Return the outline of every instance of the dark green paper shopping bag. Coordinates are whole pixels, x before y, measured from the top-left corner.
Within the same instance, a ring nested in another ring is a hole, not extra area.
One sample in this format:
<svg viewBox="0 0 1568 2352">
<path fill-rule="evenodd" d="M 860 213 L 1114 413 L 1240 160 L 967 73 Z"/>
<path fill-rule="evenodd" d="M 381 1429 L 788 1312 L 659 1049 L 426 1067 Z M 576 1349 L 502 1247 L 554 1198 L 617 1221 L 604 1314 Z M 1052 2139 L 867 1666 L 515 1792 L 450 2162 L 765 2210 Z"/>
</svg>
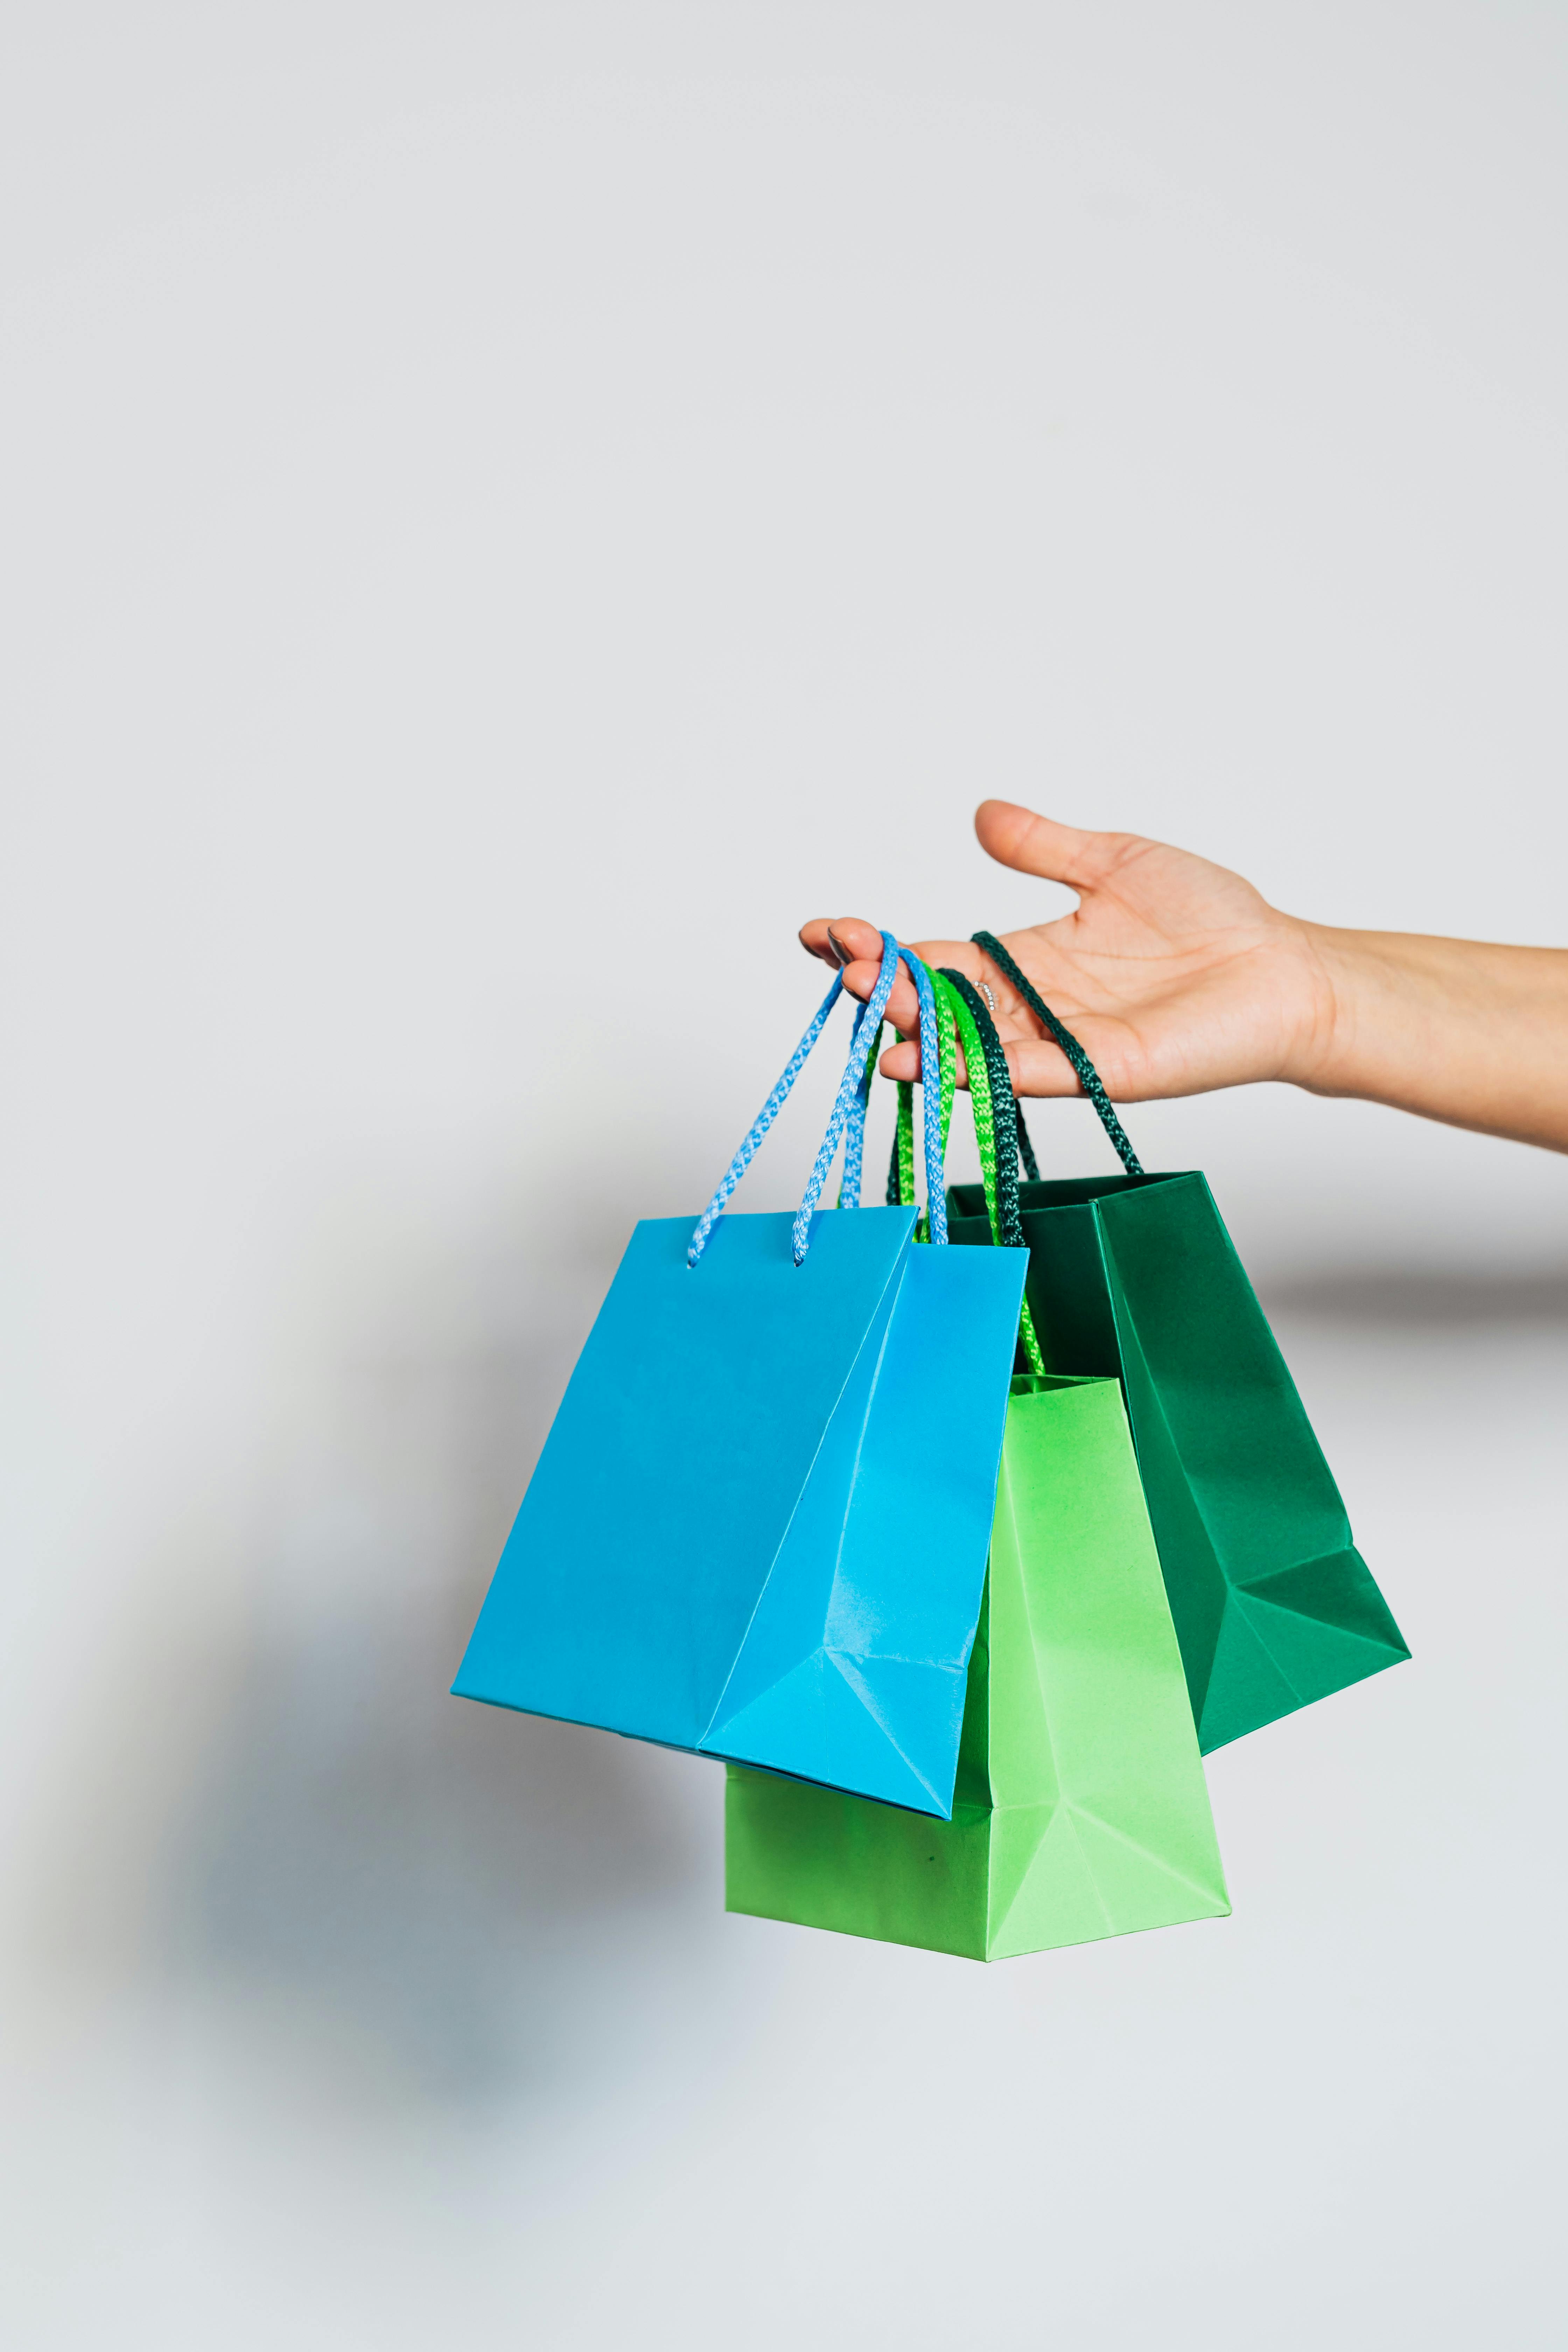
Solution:
<svg viewBox="0 0 1568 2352">
<path fill-rule="evenodd" d="M 1013 1381 L 985 1592 L 971 1661 L 951 1822 L 738 1767 L 729 1767 L 726 1792 L 726 1908 L 986 1960 L 1226 1914 L 1230 1909 L 1178 1650 L 1117 1382 L 1023 1375 Z M 932 1432 L 941 1440 L 940 1399 L 933 1399 Z"/>
<path fill-rule="evenodd" d="M 1021 1236 L 1031 1251 L 1026 1295 L 1043 1363 L 1052 1370 L 1120 1378 L 1203 1749 L 1207 1751 L 1407 1658 L 1409 1649 L 1352 1540 L 1344 1507 L 1269 1327 L 1201 1174 L 1143 1172 L 1088 1060 L 995 939 L 982 932 L 975 940 L 1064 1045 L 1124 1162 L 1123 1176 L 1017 1185 Z M 984 1186 L 949 1188 L 951 1241 L 990 1244 Z"/>
</svg>

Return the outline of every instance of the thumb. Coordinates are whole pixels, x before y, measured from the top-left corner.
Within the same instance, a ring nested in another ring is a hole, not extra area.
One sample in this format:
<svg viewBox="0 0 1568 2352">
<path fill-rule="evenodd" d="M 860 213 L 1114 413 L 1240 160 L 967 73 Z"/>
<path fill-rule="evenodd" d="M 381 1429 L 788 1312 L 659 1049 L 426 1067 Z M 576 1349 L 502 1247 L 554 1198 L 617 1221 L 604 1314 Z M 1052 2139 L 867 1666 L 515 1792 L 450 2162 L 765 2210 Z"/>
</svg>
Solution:
<svg viewBox="0 0 1568 2352">
<path fill-rule="evenodd" d="M 1091 887 L 1105 877 L 1125 837 L 1086 831 L 1061 824 L 1011 803 L 989 798 L 979 805 L 974 817 L 975 832 L 982 845 L 994 860 L 1019 871 L 1080 888 Z"/>
</svg>

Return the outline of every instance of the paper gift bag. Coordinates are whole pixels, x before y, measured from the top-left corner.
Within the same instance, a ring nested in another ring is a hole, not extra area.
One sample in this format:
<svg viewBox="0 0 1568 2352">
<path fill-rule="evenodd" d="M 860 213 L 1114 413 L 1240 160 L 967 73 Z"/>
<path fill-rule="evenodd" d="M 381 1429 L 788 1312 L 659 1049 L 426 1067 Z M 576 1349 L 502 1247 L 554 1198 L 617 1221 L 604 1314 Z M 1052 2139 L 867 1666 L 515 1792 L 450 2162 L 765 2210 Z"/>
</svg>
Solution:
<svg viewBox="0 0 1568 2352">
<path fill-rule="evenodd" d="M 1087 1058 L 991 934 L 976 940 L 1063 1043 L 1125 1164 L 1123 1176 L 1019 1185 L 1021 1235 L 1030 1251 L 1026 1299 L 1045 1365 L 1051 1370 L 1121 1379 L 1203 1750 L 1207 1751 L 1407 1658 L 1407 1645 L 1352 1540 L 1344 1507 L 1279 1350 L 1202 1174 L 1143 1172 Z M 960 1244 L 992 1241 L 983 1186 L 959 1185 L 950 1192 L 951 1235 Z"/>
<path fill-rule="evenodd" d="M 637 1226 L 564 1395 L 453 1686 L 458 1695 L 766 1767 L 946 1816 L 951 1807 L 970 1649 L 978 1613 L 1024 1275 L 1022 1255 L 947 1248 L 933 1103 L 926 1124 L 934 1243 L 916 1244 L 914 1208 L 858 1210 L 858 1105 L 863 1105 L 864 1021 L 876 1035 L 899 953 L 889 939 L 878 995 L 861 1017 L 828 1131 L 798 1216 L 721 1213 L 839 992 L 831 992 L 700 1222 L 648 1220 Z M 815 1211 L 841 1135 L 848 1135 L 845 1208 Z M 929 1442 L 930 1399 L 939 1379 L 952 1397 L 944 1444 Z"/>
<path fill-rule="evenodd" d="M 731 1767 L 726 1788 L 726 1903 L 733 1910 L 987 1960 L 1227 1913 L 1229 1906 L 1180 1658 L 1117 1383 L 1024 1376 L 1012 1384 L 984 1603 L 971 1664 L 952 1821 L 942 1823 L 892 1807 Z"/>
</svg>

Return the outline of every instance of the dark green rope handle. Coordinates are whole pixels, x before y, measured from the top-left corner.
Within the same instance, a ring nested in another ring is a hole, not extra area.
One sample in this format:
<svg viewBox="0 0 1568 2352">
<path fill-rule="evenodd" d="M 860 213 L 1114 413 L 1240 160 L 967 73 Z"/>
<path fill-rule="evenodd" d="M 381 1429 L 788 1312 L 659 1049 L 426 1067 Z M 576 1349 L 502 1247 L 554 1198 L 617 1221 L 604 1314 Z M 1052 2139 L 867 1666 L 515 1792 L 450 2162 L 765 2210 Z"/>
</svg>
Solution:
<svg viewBox="0 0 1568 2352">
<path fill-rule="evenodd" d="M 1142 1165 L 1112 1107 L 1096 1070 L 1079 1043 L 1049 1009 L 1007 950 L 994 936 L 982 929 L 972 936 L 972 943 L 980 947 L 1052 1035 L 1070 1063 L 1086 1095 L 1093 1106 L 1128 1175 L 1143 1175 Z"/>
<path fill-rule="evenodd" d="M 1005 1057 L 993 1023 L 963 975 L 943 970 L 932 975 L 939 1006 L 947 1000 L 964 1047 L 978 1156 L 980 1160 L 989 1227 L 994 1245 L 1027 1248 L 1021 1227 L 1014 1145 L 1014 1098 Z M 1041 1375 L 1047 1370 L 1026 1297 L 1020 1307 L 1019 1338 L 1031 1370 Z M 1005 1184 L 1011 1194 L 1008 1209 L 1005 1214 L 1001 1197 Z M 981 1022 L 990 1030 L 990 1041 L 982 1036 Z"/>
<path fill-rule="evenodd" d="M 1019 1198 L 1015 1096 L 1011 1076 L 997 1029 L 978 991 L 962 972 L 946 966 L 941 972 L 960 998 L 970 1015 L 978 1036 L 989 1082 L 991 1114 L 995 1141 L 995 1185 L 999 1239 L 1005 1247 L 1025 1247 Z"/>
<path fill-rule="evenodd" d="M 914 1201 L 914 1171 L 911 1081 L 898 1082 L 899 1112 L 892 1146 L 885 1197 L 887 1205 L 896 1206 Z M 942 1117 L 944 1143 L 951 1112 L 953 1087 L 952 1062 L 952 1014 L 946 1000 L 938 992 L 937 1005 L 942 1046 Z M 1038 1181 L 1040 1169 L 1025 1123 L 1021 1106 L 1015 1097 L 1014 1107 L 1017 1134 L 1017 1155 L 1026 1179 Z"/>
</svg>

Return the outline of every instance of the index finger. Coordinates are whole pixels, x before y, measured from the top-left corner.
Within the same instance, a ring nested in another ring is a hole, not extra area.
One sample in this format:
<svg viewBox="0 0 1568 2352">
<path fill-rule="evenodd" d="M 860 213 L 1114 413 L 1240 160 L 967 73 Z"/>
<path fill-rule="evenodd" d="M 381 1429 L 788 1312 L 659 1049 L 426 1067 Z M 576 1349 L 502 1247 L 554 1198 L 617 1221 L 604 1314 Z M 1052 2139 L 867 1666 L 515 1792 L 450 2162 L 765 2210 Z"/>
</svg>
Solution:
<svg viewBox="0 0 1568 2352">
<path fill-rule="evenodd" d="M 879 976 L 883 951 L 882 935 L 876 926 L 857 918 L 816 919 L 803 927 L 799 935 L 803 945 L 832 968 L 841 969 L 846 990 L 863 1003 L 870 999 Z M 905 966 L 900 962 L 884 1016 L 899 1030 L 911 1034 L 918 1029 L 919 1005 L 917 992 Z"/>
</svg>

